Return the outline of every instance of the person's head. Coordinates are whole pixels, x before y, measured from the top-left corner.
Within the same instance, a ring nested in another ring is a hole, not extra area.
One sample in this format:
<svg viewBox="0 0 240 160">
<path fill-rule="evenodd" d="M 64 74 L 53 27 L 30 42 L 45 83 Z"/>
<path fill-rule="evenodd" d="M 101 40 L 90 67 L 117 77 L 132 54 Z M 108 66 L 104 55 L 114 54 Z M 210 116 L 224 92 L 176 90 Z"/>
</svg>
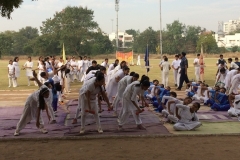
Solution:
<svg viewBox="0 0 240 160">
<path fill-rule="evenodd" d="M 183 100 L 183 104 L 186 105 L 190 104 L 192 102 L 192 98 L 191 97 L 187 97 Z"/>
<path fill-rule="evenodd" d="M 104 75 L 102 72 L 96 72 L 95 77 L 96 75 L 95 85 L 97 86 L 101 86 L 105 84 L 105 80 Z"/>
<path fill-rule="evenodd" d="M 43 57 L 41 55 L 39 58 L 39 61 L 42 61 L 43 59 Z"/>
<path fill-rule="evenodd" d="M 231 63 L 232 62 L 232 58 L 228 58 L 228 63 Z"/>
<path fill-rule="evenodd" d="M 199 84 L 199 85 L 203 83 L 202 81 L 198 81 L 197 84 Z"/>
<path fill-rule="evenodd" d="M 176 92 L 170 92 L 170 96 L 176 98 L 177 96 Z"/>
<path fill-rule="evenodd" d="M 132 77 L 132 81 L 137 81 L 139 78 L 139 74 L 135 73 Z"/>
<path fill-rule="evenodd" d="M 150 81 L 150 78 L 148 76 L 144 75 L 143 74 L 140 81 L 144 81 L 145 80 Z"/>
<path fill-rule="evenodd" d="M 153 84 L 156 86 L 158 86 L 159 82 L 158 80 L 153 80 Z"/>
<path fill-rule="evenodd" d="M 30 56 L 28 58 L 29 63 L 30 62 L 32 61 L 32 60 Z"/>
<path fill-rule="evenodd" d="M 205 87 L 205 84 L 203 83 L 200 84 L 201 87 Z"/>
<path fill-rule="evenodd" d="M 168 61 L 168 60 L 167 56 L 165 59 L 164 57 L 164 61 Z"/>
<path fill-rule="evenodd" d="M 97 66 L 97 61 L 93 60 L 92 62 L 92 66 L 95 67 Z"/>
<path fill-rule="evenodd" d="M 42 78 L 47 79 L 48 79 L 48 77 L 46 73 L 47 72 L 41 72 L 40 75 Z"/>
<path fill-rule="evenodd" d="M 142 82 L 140 82 L 141 89 L 146 91 L 150 86 L 150 82 L 146 80 Z"/>
<path fill-rule="evenodd" d="M 122 61 L 120 64 L 121 68 L 125 67 L 126 65 L 126 61 Z"/>
<path fill-rule="evenodd" d="M 39 93 L 39 108 L 42 110 L 46 109 L 44 108 L 46 107 L 44 98 L 48 98 L 50 93 L 48 88 L 42 88 Z"/>
<path fill-rule="evenodd" d="M 225 94 L 226 90 L 224 87 L 222 88 L 220 88 L 220 92 Z"/>
<path fill-rule="evenodd" d="M 136 73 L 134 72 L 132 72 L 128 75 L 132 76 Z"/>
<path fill-rule="evenodd" d="M 65 75 L 69 74 L 70 73 L 70 69 L 66 68 L 65 69 Z"/>
<path fill-rule="evenodd" d="M 61 82 L 54 84 L 54 88 L 57 89 L 55 90 L 60 92 L 62 89 L 62 87 L 60 83 Z"/>
<path fill-rule="evenodd" d="M 108 63 L 108 58 L 107 59 L 106 57 L 105 62 Z"/>
<path fill-rule="evenodd" d="M 200 54 L 197 54 L 197 58 L 199 59 L 200 58 Z"/>
<path fill-rule="evenodd" d="M 87 60 L 87 58 L 88 57 L 84 56 L 84 60 Z"/>
<path fill-rule="evenodd" d="M 124 74 L 127 75 L 128 75 L 128 74 L 130 70 L 126 65 L 123 69 Z"/>
<path fill-rule="evenodd" d="M 164 88 L 165 87 L 164 84 L 159 84 L 160 88 Z"/>
<path fill-rule="evenodd" d="M 175 55 L 175 59 L 178 60 L 179 59 L 179 55 Z"/>
<path fill-rule="evenodd" d="M 82 60 L 82 56 L 79 56 L 79 60 Z"/>
<path fill-rule="evenodd" d="M 91 59 L 89 56 L 88 58 L 89 62 Z"/>
<path fill-rule="evenodd" d="M 225 74 L 226 70 L 225 68 L 221 68 L 220 71 L 221 74 Z"/>
<path fill-rule="evenodd" d="M 171 89 L 169 85 L 168 87 L 167 85 L 166 90 L 170 91 Z"/>
<path fill-rule="evenodd" d="M 100 72 L 103 72 L 101 73 L 106 74 L 106 67 L 102 66 L 100 66 Z"/>
<path fill-rule="evenodd" d="M 238 62 L 238 57 L 236 57 L 235 60 L 235 62 Z"/>
<path fill-rule="evenodd" d="M 183 51 L 181 55 L 183 56 L 181 57 L 183 57 L 187 56 L 186 55 L 185 51 L 184 53 Z"/>
<path fill-rule="evenodd" d="M 193 103 L 193 104 L 190 108 L 190 110 L 192 113 L 197 112 L 200 108 L 200 103 L 197 102 Z"/>
<path fill-rule="evenodd" d="M 16 56 L 14 59 L 14 62 L 18 62 L 19 60 L 18 56 L 17 58 Z"/>
<path fill-rule="evenodd" d="M 49 89 L 53 89 L 51 88 L 53 87 L 50 82 L 45 82 L 44 85 L 46 85 Z"/>
<path fill-rule="evenodd" d="M 9 60 L 9 64 L 11 64 L 12 66 L 13 62 L 12 60 L 11 60 Z"/>
<path fill-rule="evenodd" d="M 49 60 L 52 60 L 53 58 L 53 56 L 49 56 Z"/>
<path fill-rule="evenodd" d="M 61 62 L 63 62 L 63 57 L 60 57 L 59 60 Z"/>
<path fill-rule="evenodd" d="M 215 91 L 219 91 L 220 89 L 220 87 L 219 86 L 215 86 L 214 89 Z"/>
<path fill-rule="evenodd" d="M 221 59 L 223 59 L 223 55 L 221 53 L 220 58 Z"/>
<path fill-rule="evenodd" d="M 72 61 L 75 61 L 76 60 L 74 56 L 72 57 Z"/>
<path fill-rule="evenodd" d="M 49 57 L 45 57 L 44 60 L 44 61 L 48 62 L 46 61 L 49 61 Z"/>
</svg>

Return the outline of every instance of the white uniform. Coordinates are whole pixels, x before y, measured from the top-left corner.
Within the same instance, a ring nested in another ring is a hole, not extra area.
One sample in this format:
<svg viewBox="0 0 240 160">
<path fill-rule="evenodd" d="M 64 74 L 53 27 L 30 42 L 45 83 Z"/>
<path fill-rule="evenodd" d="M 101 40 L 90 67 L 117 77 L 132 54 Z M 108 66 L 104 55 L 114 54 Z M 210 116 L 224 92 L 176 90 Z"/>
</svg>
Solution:
<svg viewBox="0 0 240 160">
<path fill-rule="evenodd" d="M 39 69 L 38 74 L 38 78 L 39 80 L 42 84 L 45 83 L 45 79 L 41 77 L 40 73 L 41 74 L 43 71 L 44 73 L 44 66 L 41 64 L 39 64 L 38 69 Z"/>
<path fill-rule="evenodd" d="M 33 72 L 32 74 L 33 70 L 32 72 L 33 64 L 33 62 L 31 62 L 27 61 L 24 65 L 24 67 L 28 67 L 24 70 L 26 70 L 26 75 L 28 79 L 28 86 L 30 86 L 30 77 L 33 77 Z"/>
<path fill-rule="evenodd" d="M 204 101 L 205 104 L 209 98 L 207 92 L 208 91 L 209 91 L 213 88 L 208 87 L 208 90 L 205 90 L 202 94 L 202 91 L 201 86 L 198 86 L 197 93 L 193 96 L 193 100 L 202 101 Z"/>
<path fill-rule="evenodd" d="M 89 66 L 87 65 L 89 65 L 88 60 L 83 60 L 83 67 L 82 65 L 83 75 L 81 81 L 82 83 L 84 81 L 86 74 L 86 72 Z"/>
<path fill-rule="evenodd" d="M 81 108 L 81 114 L 82 112 L 81 121 L 81 128 L 84 129 L 85 127 L 85 123 L 87 112 L 84 110 L 89 110 L 88 101 L 86 100 L 88 100 L 86 96 L 87 91 L 91 92 L 90 93 L 90 100 L 91 110 L 95 111 L 94 117 L 95 117 L 97 127 L 99 128 L 97 129 L 101 128 L 100 121 L 98 113 L 97 96 L 101 91 L 101 88 L 99 87 L 96 88 L 94 84 L 96 79 L 94 76 L 86 85 L 85 85 L 80 89 L 79 98 L 79 107 L 77 108 Z"/>
<path fill-rule="evenodd" d="M 115 111 L 117 112 L 117 108 L 119 103 L 122 99 L 123 95 L 123 93 L 128 85 L 132 83 L 132 78 L 134 77 L 130 76 L 125 76 L 125 77 L 121 79 L 118 83 L 117 93 L 115 98 L 113 102 L 113 106 Z"/>
<path fill-rule="evenodd" d="M 176 98 L 169 96 L 163 96 L 162 101 L 160 101 L 164 104 L 166 99 L 167 100 L 169 101 L 166 103 L 166 109 L 164 109 L 162 110 L 162 114 L 166 117 L 170 116 L 169 114 L 169 112 L 173 113 L 173 115 L 171 115 L 171 116 L 175 116 L 175 112 L 176 104 L 182 104 L 184 103 Z M 170 101 L 173 101 L 176 102 L 170 105 L 170 111 L 168 108 L 168 104 Z M 174 120 L 173 122 L 175 122 Z"/>
<path fill-rule="evenodd" d="M 78 64 L 76 61 L 73 61 L 69 64 L 73 67 L 71 67 L 71 71 L 70 74 L 71 72 L 70 77 L 71 82 L 74 82 L 74 75 L 76 79 L 77 78 L 77 74 Z"/>
<path fill-rule="evenodd" d="M 15 69 L 15 76 L 17 79 L 20 75 L 20 68 L 18 62 L 13 62 L 13 65 Z"/>
<path fill-rule="evenodd" d="M 115 97 L 117 93 L 118 83 L 116 80 L 116 78 L 120 77 L 119 78 L 119 82 L 125 75 L 122 69 L 121 69 L 117 71 L 112 77 L 109 81 L 109 82 L 106 88 L 107 95 L 110 103 L 114 102 L 113 101 L 113 97 Z"/>
<path fill-rule="evenodd" d="M 155 96 L 155 92 L 154 94 L 155 88 L 158 87 L 154 85 L 150 87 L 152 88 L 150 94 L 147 94 L 146 97 L 151 99 L 152 98 Z"/>
<path fill-rule="evenodd" d="M 233 116 L 237 117 L 240 113 L 240 101 L 237 105 L 235 102 L 239 101 L 240 99 L 240 95 L 236 95 L 235 98 L 234 103 L 233 102 L 234 107 L 232 107 L 228 110 L 228 114 L 231 116 Z"/>
<path fill-rule="evenodd" d="M 232 79 L 231 84 L 231 86 L 229 92 L 229 94 L 234 93 L 234 94 L 238 94 L 238 88 L 240 84 L 240 74 L 235 75 Z"/>
<path fill-rule="evenodd" d="M 239 72 L 236 70 L 232 70 L 228 72 L 224 81 L 225 85 L 224 87 L 227 89 L 227 93 L 230 88 L 232 79 L 232 78 Z"/>
<path fill-rule="evenodd" d="M 199 81 L 200 79 L 200 68 L 199 59 L 197 58 L 195 58 L 193 64 L 194 62 L 195 71 L 196 81 Z M 196 64 L 195 65 L 195 63 L 196 63 Z"/>
<path fill-rule="evenodd" d="M 106 68 L 108 68 L 108 65 L 105 61 L 100 65 Z"/>
<path fill-rule="evenodd" d="M 90 60 L 88 60 L 88 67 L 92 66 L 92 61 Z"/>
<path fill-rule="evenodd" d="M 137 65 L 141 65 L 140 59 L 140 55 L 138 55 L 137 60 Z"/>
<path fill-rule="evenodd" d="M 222 87 L 224 87 L 225 84 L 224 84 L 226 76 L 228 72 L 228 70 L 226 70 L 224 74 L 222 74 L 219 72 L 217 76 L 217 77 L 216 82 L 217 84 L 217 82 L 222 83 L 221 86 Z M 219 80 L 218 78 L 219 77 Z M 218 79 L 218 81 L 217 80 Z"/>
<path fill-rule="evenodd" d="M 181 68 L 180 67 L 181 59 L 179 59 L 178 64 L 179 70 L 178 68 L 177 81 L 177 86 L 179 86 L 180 80 L 181 73 L 180 75 Z"/>
<path fill-rule="evenodd" d="M 8 72 L 9 86 L 10 88 L 11 86 L 11 82 L 13 85 L 13 87 L 16 87 L 16 85 L 14 73 L 14 66 L 10 64 L 9 63 L 7 67 L 8 67 L 9 74 Z"/>
<path fill-rule="evenodd" d="M 162 82 L 166 88 L 167 85 L 168 87 L 168 81 L 169 71 L 170 65 L 168 61 L 164 61 L 161 65 L 163 67 L 162 74 Z"/>
<path fill-rule="evenodd" d="M 181 118 L 173 127 L 175 130 L 180 131 L 192 130 L 197 128 L 201 126 L 201 122 L 199 122 L 199 120 L 196 114 L 197 113 L 191 113 L 190 111 L 190 107 L 189 107 L 185 105 L 179 104 L 177 104 L 176 107 L 182 110 L 181 111 L 179 114 Z M 192 120 L 193 118 L 194 120 L 194 121 Z"/>
<path fill-rule="evenodd" d="M 89 72 L 86 76 L 84 82 L 84 84 L 90 79 L 94 77 L 95 77 L 95 73 L 99 70 L 93 70 L 89 71 Z"/>
<path fill-rule="evenodd" d="M 138 87 L 137 88 L 136 83 L 131 83 L 130 86 L 129 84 L 123 94 L 123 98 L 122 101 L 123 105 L 120 116 L 119 117 L 119 124 L 120 126 L 124 125 L 127 121 L 130 115 L 132 114 L 135 121 L 137 125 L 143 124 L 142 123 L 141 119 L 139 115 L 136 115 L 137 108 L 134 105 L 132 101 L 135 101 L 136 104 L 138 104 L 137 97 L 138 95 L 143 96 L 144 92 L 145 91 L 140 88 L 142 87 Z M 138 84 L 140 83 L 139 81 Z"/>
<path fill-rule="evenodd" d="M 83 72 L 83 60 L 79 60 L 78 63 L 78 74 L 77 72 L 78 76 L 78 81 L 81 81 L 81 79 L 84 73 Z"/>
<path fill-rule="evenodd" d="M 107 75 L 110 71 L 114 70 L 114 63 L 112 64 L 110 64 L 108 70 L 107 71 Z"/>
<path fill-rule="evenodd" d="M 234 69 L 238 69 L 239 67 L 235 62 L 231 62 L 230 67 L 230 68 Z"/>
<path fill-rule="evenodd" d="M 174 80 L 175 84 L 178 84 L 177 81 L 178 70 L 175 70 L 178 68 L 179 64 L 179 60 L 175 60 L 172 62 L 172 66 L 174 69 L 173 70 Z"/>
</svg>

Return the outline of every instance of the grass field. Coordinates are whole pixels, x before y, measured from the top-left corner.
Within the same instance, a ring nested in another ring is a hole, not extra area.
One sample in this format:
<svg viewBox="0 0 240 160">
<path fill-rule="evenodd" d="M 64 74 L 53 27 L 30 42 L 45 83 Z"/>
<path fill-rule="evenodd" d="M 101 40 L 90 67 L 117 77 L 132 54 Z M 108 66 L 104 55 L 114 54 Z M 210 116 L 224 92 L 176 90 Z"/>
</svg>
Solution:
<svg viewBox="0 0 240 160">
<path fill-rule="evenodd" d="M 34 86 L 32 82 L 32 86 L 27 86 L 27 78 L 25 72 L 25 70 L 21 70 L 20 78 L 18 80 L 18 85 L 20 85 L 16 88 L 8 88 L 8 83 L 7 70 L 8 60 L 0 60 L 0 90 L 25 90 L 34 89 L 38 88 Z M 215 64 L 217 60 L 217 58 L 206 58 L 205 61 L 206 65 L 205 72 L 205 82 L 211 86 L 214 85 L 215 79 L 216 70 L 217 68 Z M 159 59 L 150 59 L 150 64 L 152 67 L 149 72 L 148 75 L 149 76 L 151 80 L 157 79 L 161 82 L 161 74 L 160 69 L 158 65 L 160 61 Z M 147 74 L 145 69 L 144 66 L 130 66 L 130 70 L 140 74 L 140 75 Z M 189 79 L 195 79 L 193 63 L 193 58 L 189 58 L 189 66 L 188 75 Z M 174 83 L 173 74 L 171 70 L 170 72 L 169 81 L 169 85 L 173 87 Z M 79 87 L 83 84 L 82 83 L 76 82 L 71 84 L 72 89 L 73 88 Z M 25 60 L 20 59 L 19 64 L 21 66 L 27 61 Z M 34 61 L 34 67 L 36 67 L 37 61 Z M 111 63 L 115 60 L 111 59 L 108 61 Z M 171 63 L 174 59 L 170 59 L 169 62 Z M 103 60 L 96 60 L 100 63 Z M 142 60 L 141 64 L 144 65 L 144 61 Z"/>
</svg>

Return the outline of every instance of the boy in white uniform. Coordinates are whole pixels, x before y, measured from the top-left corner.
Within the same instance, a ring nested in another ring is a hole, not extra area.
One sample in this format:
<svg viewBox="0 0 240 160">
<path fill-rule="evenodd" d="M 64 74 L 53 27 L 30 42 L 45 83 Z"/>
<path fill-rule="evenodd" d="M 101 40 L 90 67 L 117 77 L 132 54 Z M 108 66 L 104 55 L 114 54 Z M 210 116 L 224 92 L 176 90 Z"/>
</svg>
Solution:
<svg viewBox="0 0 240 160">
<path fill-rule="evenodd" d="M 28 86 L 30 86 L 30 78 L 34 77 L 33 76 L 32 71 L 33 67 L 33 63 L 31 57 L 28 57 L 28 60 L 23 66 L 26 71 L 26 75 L 28 79 Z M 37 86 L 36 82 L 34 80 L 35 86 Z"/>
<path fill-rule="evenodd" d="M 162 75 L 162 82 L 164 86 L 168 86 L 168 81 L 169 71 L 171 68 L 171 67 L 168 61 L 168 60 L 167 56 L 165 59 L 164 57 L 164 61 L 161 65 Z"/>
<path fill-rule="evenodd" d="M 140 60 L 140 54 L 138 54 L 137 61 L 137 65 L 140 66 L 141 65 Z"/>
<path fill-rule="evenodd" d="M 179 55 L 175 55 L 175 59 L 172 63 L 172 66 L 174 78 L 175 86 L 177 87 L 178 86 L 177 83 L 178 67 L 179 67 Z"/>
<path fill-rule="evenodd" d="M 231 106 L 232 107 L 228 110 L 228 114 L 231 116 L 238 117 L 240 114 L 240 102 L 239 104 L 240 100 L 240 95 L 235 95 L 231 94 L 230 96 L 229 94 L 229 102 Z"/>
<path fill-rule="evenodd" d="M 107 68 L 109 67 L 108 63 L 108 59 L 106 57 L 105 61 L 100 65 L 106 68 Z"/>
<path fill-rule="evenodd" d="M 193 64 L 195 68 L 195 71 L 196 81 L 199 81 L 200 79 L 200 67 L 199 60 L 200 54 L 197 54 L 197 58 L 195 58 Z"/>
<path fill-rule="evenodd" d="M 81 56 L 79 56 L 78 64 L 78 68 L 77 66 L 78 70 L 77 74 L 78 80 L 80 82 L 83 75 L 83 61 Z"/>
<path fill-rule="evenodd" d="M 70 80 L 72 82 L 74 82 L 75 78 L 77 79 L 77 76 L 78 64 L 75 59 L 75 57 L 72 57 L 72 61 L 70 63 L 71 68 L 70 71 L 71 69 Z"/>
<path fill-rule="evenodd" d="M 12 83 L 14 87 L 15 84 L 14 82 L 15 78 L 15 76 L 14 72 L 15 74 L 15 69 L 13 65 L 13 61 L 11 60 L 10 59 L 8 66 L 7 65 L 8 69 L 8 73 L 9 83 L 9 87 L 11 87 L 11 83 Z"/>
</svg>

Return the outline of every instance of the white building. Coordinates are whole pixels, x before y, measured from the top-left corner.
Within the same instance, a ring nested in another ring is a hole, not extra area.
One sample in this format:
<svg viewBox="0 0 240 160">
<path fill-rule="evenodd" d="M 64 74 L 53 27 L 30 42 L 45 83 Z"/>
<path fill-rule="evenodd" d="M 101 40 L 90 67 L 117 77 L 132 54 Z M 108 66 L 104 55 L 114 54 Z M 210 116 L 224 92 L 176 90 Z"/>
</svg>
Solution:
<svg viewBox="0 0 240 160">
<path fill-rule="evenodd" d="M 235 46 L 239 46 L 240 48 L 240 33 L 236 33 L 235 35 L 229 35 L 219 34 L 215 34 L 215 38 L 218 46 L 219 47 L 231 48 Z"/>
<path fill-rule="evenodd" d="M 133 35 L 130 35 L 125 32 L 123 32 L 119 31 L 118 34 L 118 39 L 123 42 L 122 48 L 123 47 L 124 48 L 125 47 L 125 43 L 128 42 L 133 42 Z M 116 33 L 114 32 L 110 34 L 109 35 L 109 40 L 112 41 L 115 39 L 116 39 Z"/>
<path fill-rule="evenodd" d="M 225 34 L 229 34 L 231 32 L 236 30 L 238 26 L 239 28 L 240 26 L 240 18 L 237 20 L 229 20 L 229 21 L 224 23 L 223 27 L 223 31 Z"/>
</svg>

